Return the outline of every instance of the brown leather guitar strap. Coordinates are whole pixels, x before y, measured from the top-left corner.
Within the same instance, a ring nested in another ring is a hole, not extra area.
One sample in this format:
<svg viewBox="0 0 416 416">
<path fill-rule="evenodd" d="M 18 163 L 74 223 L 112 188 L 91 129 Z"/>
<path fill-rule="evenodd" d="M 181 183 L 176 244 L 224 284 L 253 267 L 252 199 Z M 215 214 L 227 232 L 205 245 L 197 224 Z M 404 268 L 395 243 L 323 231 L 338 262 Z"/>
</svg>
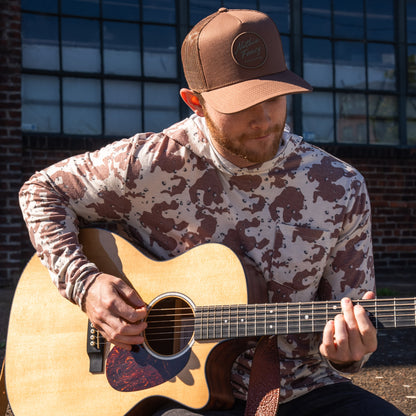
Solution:
<svg viewBox="0 0 416 416">
<path fill-rule="evenodd" d="M 1 369 L 0 378 L 0 415 L 5 415 L 7 410 L 8 404 L 8 400 L 6 392 L 5 377 L 5 365 L 4 361 L 3 361 Z"/>
<path fill-rule="evenodd" d="M 259 341 L 256 347 L 251 370 L 245 416 L 275 416 L 278 409 L 278 405 L 280 389 L 280 369 L 278 355 L 277 341 L 276 336 L 268 337 L 264 336 Z"/>
</svg>

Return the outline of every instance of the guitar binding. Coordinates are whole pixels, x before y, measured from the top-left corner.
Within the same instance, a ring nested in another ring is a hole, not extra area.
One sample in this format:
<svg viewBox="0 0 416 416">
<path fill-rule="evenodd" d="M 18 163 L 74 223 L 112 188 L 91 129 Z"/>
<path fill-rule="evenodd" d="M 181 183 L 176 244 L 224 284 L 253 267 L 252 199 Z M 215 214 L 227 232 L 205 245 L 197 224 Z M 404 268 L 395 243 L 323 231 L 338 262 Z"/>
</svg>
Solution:
<svg viewBox="0 0 416 416">
<path fill-rule="evenodd" d="M 148 313 L 146 319 L 148 325 L 144 333 L 145 340 L 143 345 L 147 352 L 158 359 L 168 360 L 175 359 L 185 354 L 191 349 L 194 342 L 195 316 L 195 306 L 190 298 L 181 293 L 173 292 L 169 292 L 160 295 L 153 300 L 148 306 Z"/>
</svg>

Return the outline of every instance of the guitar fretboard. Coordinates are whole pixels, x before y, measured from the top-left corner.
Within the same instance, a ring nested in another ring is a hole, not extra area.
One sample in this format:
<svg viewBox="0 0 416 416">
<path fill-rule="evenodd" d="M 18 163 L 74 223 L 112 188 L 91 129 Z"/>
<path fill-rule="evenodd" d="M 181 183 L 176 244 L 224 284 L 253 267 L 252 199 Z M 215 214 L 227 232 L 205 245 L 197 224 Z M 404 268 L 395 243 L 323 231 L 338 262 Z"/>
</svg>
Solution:
<svg viewBox="0 0 416 416">
<path fill-rule="evenodd" d="M 312 302 L 244 305 L 218 305 L 197 307 L 195 313 L 195 339 L 201 340 L 235 338 L 252 336 L 273 335 L 277 334 L 281 335 L 307 333 L 322 332 L 327 321 L 334 318 L 337 314 L 341 313 L 341 306 L 339 301 L 329 301 L 327 302 Z M 355 301 L 354 305 L 358 303 L 366 309 L 375 327 L 379 329 L 406 327 L 416 327 L 416 298 L 393 298 Z"/>
</svg>

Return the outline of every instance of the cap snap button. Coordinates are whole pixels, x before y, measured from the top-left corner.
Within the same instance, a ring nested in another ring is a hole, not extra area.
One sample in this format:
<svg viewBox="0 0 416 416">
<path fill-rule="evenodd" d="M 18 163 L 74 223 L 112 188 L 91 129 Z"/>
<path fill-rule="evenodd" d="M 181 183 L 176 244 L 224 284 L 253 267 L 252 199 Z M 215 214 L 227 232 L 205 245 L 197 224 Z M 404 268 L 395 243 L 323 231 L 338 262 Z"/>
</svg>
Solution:
<svg viewBox="0 0 416 416">
<path fill-rule="evenodd" d="M 221 7 L 218 11 L 218 13 L 226 12 L 229 10 L 227 8 L 223 7 Z"/>
</svg>

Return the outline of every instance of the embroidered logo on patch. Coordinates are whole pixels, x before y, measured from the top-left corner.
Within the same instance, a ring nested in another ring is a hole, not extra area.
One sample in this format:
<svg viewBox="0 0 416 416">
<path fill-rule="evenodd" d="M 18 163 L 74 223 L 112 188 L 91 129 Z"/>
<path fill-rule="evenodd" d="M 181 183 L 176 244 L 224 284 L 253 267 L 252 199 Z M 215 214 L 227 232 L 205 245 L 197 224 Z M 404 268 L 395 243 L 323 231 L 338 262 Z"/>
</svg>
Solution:
<svg viewBox="0 0 416 416">
<path fill-rule="evenodd" d="M 265 63 L 267 56 L 267 49 L 264 41 L 257 33 L 245 32 L 236 37 L 232 45 L 232 55 L 235 62 L 242 67 L 252 69 L 261 67 Z"/>
</svg>

